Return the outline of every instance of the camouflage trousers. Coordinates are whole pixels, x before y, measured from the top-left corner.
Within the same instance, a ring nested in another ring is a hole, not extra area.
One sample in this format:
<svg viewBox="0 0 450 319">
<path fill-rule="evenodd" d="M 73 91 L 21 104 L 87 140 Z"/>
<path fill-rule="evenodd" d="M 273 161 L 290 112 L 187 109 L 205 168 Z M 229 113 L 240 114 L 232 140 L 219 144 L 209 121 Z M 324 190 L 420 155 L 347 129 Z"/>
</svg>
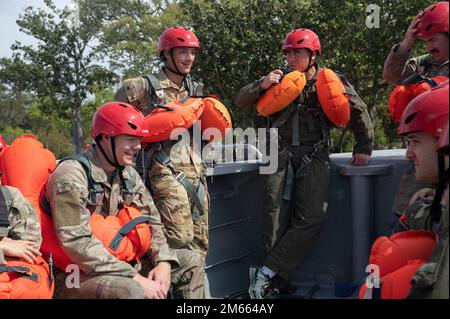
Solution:
<svg viewBox="0 0 450 319">
<path fill-rule="evenodd" d="M 103 275 L 92 277 L 80 274 L 80 281 L 79 288 L 69 288 L 66 284 L 66 279 L 68 274 L 58 269 L 55 273 L 55 290 L 54 297 L 57 299 L 145 299 L 145 294 L 143 289 L 138 282 L 131 278 L 107 275 Z M 205 296 L 204 281 L 205 277 L 204 267 L 205 269 L 204 258 L 197 253 L 189 250 L 180 249 L 175 250 L 181 266 L 172 269 L 171 280 L 170 297 L 178 299 L 203 299 Z M 140 274 L 146 277 L 152 268 L 149 262 L 144 262 L 137 267 Z"/>
<path fill-rule="evenodd" d="M 208 251 L 209 239 L 209 234 L 208 230 L 209 222 L 209 196 L 206 181 L 203 183 L 205 187 L 204 197 L 199 199 L 203 202 L 204 214 L 194 213 L 195 207 L 186 190 L 182 184 L 175 178 L 171 169 L 154 161 L 149 169 L 148 174 L 150 182 L 151 192 L 156 206 L 161 216 L 161 220 L 165 228 L 165 233 L 168 243 L 171 248 L 184 248 L 193 250 L 206 257 Z M 194 165 L 183 165 L 181 171 L 185 172 L 187 180 L 197 189 L 200 182 L 199 176 L 195 169 Z"/>
</svg>

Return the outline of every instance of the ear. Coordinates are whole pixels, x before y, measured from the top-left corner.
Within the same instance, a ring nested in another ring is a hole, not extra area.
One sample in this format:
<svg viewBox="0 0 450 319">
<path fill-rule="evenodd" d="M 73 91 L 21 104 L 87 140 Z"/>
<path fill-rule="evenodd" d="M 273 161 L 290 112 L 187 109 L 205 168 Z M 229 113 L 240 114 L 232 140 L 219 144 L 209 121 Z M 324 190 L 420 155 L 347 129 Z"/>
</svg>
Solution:
<svg viewBox="0 0 450 319">
<path fill-rule="evenodd" d="M 171 59 L 170 54 L 166 51 L 163 51 L 164 59 L 166 61 L 172 60 Z"/>
</svg>

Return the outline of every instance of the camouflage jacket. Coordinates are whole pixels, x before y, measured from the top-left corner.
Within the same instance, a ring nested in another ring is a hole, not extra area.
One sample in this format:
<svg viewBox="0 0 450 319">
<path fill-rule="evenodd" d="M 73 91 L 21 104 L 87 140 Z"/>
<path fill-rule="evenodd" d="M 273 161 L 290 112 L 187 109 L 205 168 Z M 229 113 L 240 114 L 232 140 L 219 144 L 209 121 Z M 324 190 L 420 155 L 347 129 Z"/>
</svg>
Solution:
<svg viewBox="0 0 450 319">
<path fill-rule="evenodd" d="M 437 242 L 429 261 L 419 268 L 411 281 L 412 285 L 408 298 L 415 298 L 449 299 L 449 212 L 448 205 L 441 205 L 442 216 L 438 225 L 431 225 L 429 221 L 430 211 L 432 200 L 428 199 L 423 199 L 417 201 L 406 210 L 405 214 L 410 228 L 417 230 L 425 229 L 434 232 L 437 236 Z"/>
<path fill-rule="evenodd" d="M 166 154 L 170 157 L 173 170 L 163 166 L 154 157 L 155 148 L 147 149 L 146 156 L 150 157 L 146 173 L 148 180 L 148 186 L 151 191 L 157 207 L 161 214 L 162 220 L 165 226 L 164 230 L 171 248 L 186 248 L 196 250 L 206 256 L 208 244 L 209 204 L 209 196 L 205 179 L 206 167 L 201 157 L 195 153 L 190 145 L 170 140 L 162 142 L 160 146 Z M 158 96 L 153 88 L 150 94 L 153 104 L 162 104 L 181 99 L 191 95 L 201 95 L 203 84 L 193 81 L 190 77 L 179 86 L 168 78 L 162 68 L 157 73 L 144 77 L 126 79 L 115 95 L 116 100 L 133 104 L 141 110 L 148 110 L 149 80 L 152 76 L 160 91 Z M 201 219 L 193 221 L 192 212 L 194 208 L 194 204 L 181 185 L 173 176 L 173 171 L 185 173 L 187 180 L 197 189 L 201 180 L 205 187 L 205 196 L 200 199 L 204 205 L 205 212 Z"/>
<path fill-rule="evenodd" d="M 115 275 L 127 277 L 134 277 L 137 272 L 131 265 L 118 259 L 109 253 L 100 241 L 93 236 L 90 226 L 90 220 L 91 212 L 96 208 L 88 205 L 88 182 L 86 174 L 80 163 L 74 160 L 66 160 L 57 167 L 50 177 L 46 190 L 46 195 L 51 207 L 53 221 L 57 237 L 66 255 L 79 266 L 84 273 L 89 276 L 102 275 Z M 123 172 L 124 180 L 130 180 L 134 188 L 134 193 L 128 201 L 128 205 L 138 209 L 140 213 L 152 217 L 150 222 L 153 237 L 151 246 L 147 255 L 153 265 L 163 261 L 171 262 L 173 266 L 178 266 L 178 261 L 173 251 L 168 247 L 160 217 L 152 198 L 136 171 L 132 168 Z M 110 173 L 106 172 L 100 165 L 94 149 L 92 147 L 87 150 L 87 155 L 92 167 L 92 178 L 97 182 L 101 183 L 104 191 L 101 205 L 101 215 L 117 215 L 123 201 L 122 194 L 122 188 L 117 170 Z"/>
<path fill-rule="evenodd" d="M 362 153 L 371 155 L 374 136 L 372 124 L 368 111 L 367 106 L 358 95 L 352 86 L 347 82 L 343 83 L 346 89 L 346 93 L 350 95 L 350 102 L 351 112 L 349 125 L 355 137 L 356 143 L 354 146 L 353 153 Z M 240 107 L 245 107 L 255 105 L 264 92 L 260 85 L 265 77 L 262 78 L 242 88 L 236 96 L 234 100 L 235 104 Z M 300 125 L 307 125 L 308 130 L 300 128 L 300 143 L 313 144 L 320 140 L 321 136 L 318 128 L 321 124 L 317 123 L 310 125 L 307 119 L 300 116 Z M 290 125 L 291 121 L 287 121 L 278 129 L 282 141 L 284 131 L 291 132 Z M 307 93 L 316 91 L 314 80 L 309 80 L 304 90 L 308 90 L 307 87 L 311 87 Z M 289 112 L 288 107 L 270 117 L 276 121 L 276 118 L 280 113 Z M 310 126 L 315 126 L 314 133 L 308 134 Z M 290 133 L 287 133 L 287 139 L 291 139 Z"/>
<path fill-rule="evenodd" d="M 158 72 L 145 77 L 140 77 L 125 79 L 121 87 L 117 91 L 115 95 L 115 100 L 132 104 L 140 110 L 146 115 L 147 115 L 154 105 L 149 105 L 149 96 L 151 96 L 152 104 L 164 104 L 173 101 L 180 100 L 190 95 L 202 95 L 203 84 L 192 79 L 188 74 L 180 86 L 170 80 L 166 75 L 162 67 Z M 153 77 L 162 90 L 163 96 L 159 96 L 158 97 L 153 87 L 149 92 L 149 78 Z"/>
<path fill-rule="evenodd" d="M 2 192 L 9 192 L 9 199 L 5 197 L 5 205 L 0 205 L 0 209 L 5 209 L 7 212 L 0 212 L 1 213 L 5 213 L 8 219 L 7 223 L 10 225 L 6 228 L 0 227 L 0 241 L 4 236 L 16 240 L 25 240 L 34 242 L 36 244 L 36 248 L 39 249 L 42 241 L 40 224 L 38 218 L 34 209 L 30 202 L 26 199 L 23 196 L 17 188 L 6 186 L 0 186 Z M 0 248 L 0 265 L 7 264 L 2 251 Z M 4 198 L 1 195 L 0 198 Z"/>
<path fill-rule="evenodd" d="M 415 73 L 418 73 L 427 77 L 440 76 L 449 76 L 449 62 L 448 60 L 440 64 L 433 61 L 431 53 L 414 58 L 410 58 L 410 51 L 402 52 L 400 48 L 400 44 L 395 44 L 386 60 L 384 65 L 383 76 L 384 80 L 394 85 L 399 85 L 406 79 Z"/>
</svg>

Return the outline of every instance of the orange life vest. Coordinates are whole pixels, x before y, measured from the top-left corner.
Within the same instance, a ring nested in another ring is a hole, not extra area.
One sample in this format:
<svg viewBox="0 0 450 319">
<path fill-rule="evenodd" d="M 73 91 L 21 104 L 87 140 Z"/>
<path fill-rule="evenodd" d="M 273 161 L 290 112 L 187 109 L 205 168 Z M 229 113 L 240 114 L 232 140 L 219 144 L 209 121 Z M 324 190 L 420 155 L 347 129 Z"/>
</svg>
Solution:
<svg viewBox="0 0 450 319">
<path fill-rule="evenodd" d="M 54 291 L 54 284 L 53 280 L 50 280 L 50 270 L 48 265 L 42 257 L 38 256 L 36 264 L 31 264 L 21 260 L 7 260 L 7 266 L 0 266 L 0 299 L 51 299 Z"/>
<path fill-rule="evenodd" d="M 419 267 L 427 262 L 431 256 L 436 242 L 435 234 L 431 232 L 422 230 L 410 230 L 396 233 L 388 238 L 384 236 L 377 239 L 373 244 L 369 260 L 369 264 L 377 265 L 379 268 L 379 275 L 381 279 L 381 299 L 401 299 L 406 298 L 411 287 L 410 281 Z M 368 288 L 363 283 L 359 295 L 362 300 Z"/>
<path fill-rule="evenodd" d="M 148 130 L 148 134 L 142 139 L 142 143 L 159 142 L 169 140 L 173 129 L 180 128 L 189 129 L 193 124 L 202 114 L 204 107 L 203 102 L 201 98 L 186 98 L 181 100 L 167 103 L 162 107 L 156 109 L 146 116 L 145 121 L 144 129 Z"/>
<path fill-rule="evenodd" d="M 396 123 L 399 123 L 402 114 L 404 110 L 411 100 L 420 94 L 431 89 L 432 87 L 428 81 L 422 81 L 417 83 L 405 85 L 399 85 L 394 89 L 389 98 L 389 111 L 392 117 Z M 445 76 L 436 76 L 431 78 L 437 85 L 449 79 Z"/>
<path fill-rule="evenodd" d="M 150 229 L 147 223 L 149 218 L 141 215 L 137 209 L 132 207 L 125 207 L 115 216 L 110 215 L 105 217 L 99 214 L 92 214 L 90 220 L 91 229 L 95 237 L 103 242 L 108 251 L 119 259 L 127 262 L 140 259 L 149 249 L 151 242 L 151 234 Z"/>
<path fill-rule="evenodd" d="M 52 253 L 55 265 L 63 269 L 60 264 L 66 265 L 71 263 L 70 259 L 63 253 L 60 247 L 54 231 L 52 218 L 46 213 L 41 204 L 41 198 L 44 194 L 49 175 L 56 167 L 56 159 L 50 151 L 44 148 L 42 144 L 32 135 L 24 135 L 15 139 L 8 149 L 4 153 L 0 160 L 0 166 L 3 172 L 2 179 L 3 184 L 18 188 L 26 199 L 32 204 L 38 216 L 41 226 L 42 239 L 41 251 L 46 259 Z"/>
<path fill-rule="evenodd" d="M 227 129 L 232 128 L 232 122 L 230 114 L 226 106 L 221 103 L 218 98 L 212 96 L 206 97 L 208 98 L 203 98 L 204 109 L 202 114 L 199 119 L 201 122 L 201 131 L 203 132 L 210 128 L 215 128 L 219 130 L 222 138 L 224 137 Z M 211 142 L 218 136 L 214 136 L 207 140 Z"/>
<path fill-rule="evenodd" d="M 342 82 L 338 76 L 332 69 L 325 68 L 318 72 L 316 81 L 317 95 L 322 109 L 329 120 L 335 125 L 339 127 L 345 128 L 350 118 L 350 104 L 347 95 L 345 94 L 346 90 Z"/>
<path fill-rule="evenodd" d="M 40 250 L 47 259 L 51 252 L 54 265 L 63 270 L 72 262 L 64 253 L 55 234 L 52 217 L 47 213 L 41 204 L 49 174 L 56 168 L 56 160 L 53 154 L 31 135 L 25 135 L 16 139 L 4 153 L 0 161 L 0 166 L 3 170 L 2 184 L 17 187 L 33 206 L 40 221 L 43 240 Z M 149 248 L 151 243 L 151 233 L 147 222 L 149 218 L 143 216 L 134 208 L 126 207 L 119 212 L 118 216 L 110 216 L 106 219 L 96 213 L 91 216 L 91 224 L 95 225 L 92 230 L 94 236 L 102 241 L 105 246 L 113 255 L 122 260 L 130 261 L 139 259 Z M 98 216 L 102 217 L 100 221 Z M 105 234 L 112 234 L 111 236 Z"/>
<path fill-rule="evenodd" d="M 304 73 L 297 71 L 292 71 L 283 77 L 280 83 L 273 85 L 265 91 L 263 95 L 259 99 L 257 103 L 257 110 L 259 114 L 267 117 L 282 110 L 292 103 L 299 95 L 302 91 L 306 84 L 306 78 Z"/>
</svg>

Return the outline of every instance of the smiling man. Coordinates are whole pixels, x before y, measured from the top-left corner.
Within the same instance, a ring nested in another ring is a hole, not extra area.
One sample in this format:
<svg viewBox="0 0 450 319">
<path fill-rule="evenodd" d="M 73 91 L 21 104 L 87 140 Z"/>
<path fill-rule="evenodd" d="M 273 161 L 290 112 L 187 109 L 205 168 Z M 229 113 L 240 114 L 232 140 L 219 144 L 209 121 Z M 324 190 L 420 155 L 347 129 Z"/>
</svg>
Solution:
<svg viewBox="0 0 450 319">
<path fill-rule="evenodd" d="M 46 196 L 50 205 L 57 238 L 62 249 L 69 259 L 81 269 L 79 288 L 73 289 L 65 285 L 68 274 L 61 270 L 56 270 L 55 276 L 56 282 L 55 298 L 120 299 L 124 298 L 141 299 L 165 299 L 172 284 L 173 296 L 179 298 L 202 298 L 204 277 L 202 258 L 197 254 L 188 250 L 173 250 L 169 248 L 158 211 L 149 192 L 132 166 L 135 156 L 141 148 L 140 142 L 145 133 L 143 129 L 144 115 L 131 105 L 123 103 L 110 102 L 97 109 L 92 121 L 92 136 L 96 142 L 84 154 L 62 160 L 50 177 L 46 189 Z M 130 263 L 115 256 L 106 249 L 102 242 L 93 235 L 91 215 L 116 216 L 127 207 L 136 209 L 142 215 L 147 217 L 152 234 L 151 244 L 142 258 L 133 258 Z M 90 167 L 88 172 L 85 167 Z"/>
<path fill-rule="evenodd" d="M 145 156 L 138 156 L 137 168 L 143 177 L 146 185 L 152 194 L 164 225 L 168 243 L 171 248 L 185 248 L 196 252 L 206 258 L 209 245 L 209 232 L 208 228 L 210 211 L 208 187 L 206 181 L 206 167 L 201 158 L 188 143 L 181 145 L 173 140 L 166 140 L 147 145 L 144 151 Z M 141 77 L 126 79 L 115 95 L 115 100 L 132 104 L 146 115 L 159 105 L 183 99 L 187 97 L 203 96 L 203 84 L 192 79 L 190 74 L 200 48 L 200 43 L 193 31 L 183 27 L 172 27 L 165 30 L 160 36 L 158 46 L 158 57 L 163 64 L 158 72 Z M 181 162 L 175 159 L 187 158 L 190 160 Z M 176 144 L 181 147 L 172 147 Z M 145 157 L 144 161 L 140 160 Z"/>
</svg>

